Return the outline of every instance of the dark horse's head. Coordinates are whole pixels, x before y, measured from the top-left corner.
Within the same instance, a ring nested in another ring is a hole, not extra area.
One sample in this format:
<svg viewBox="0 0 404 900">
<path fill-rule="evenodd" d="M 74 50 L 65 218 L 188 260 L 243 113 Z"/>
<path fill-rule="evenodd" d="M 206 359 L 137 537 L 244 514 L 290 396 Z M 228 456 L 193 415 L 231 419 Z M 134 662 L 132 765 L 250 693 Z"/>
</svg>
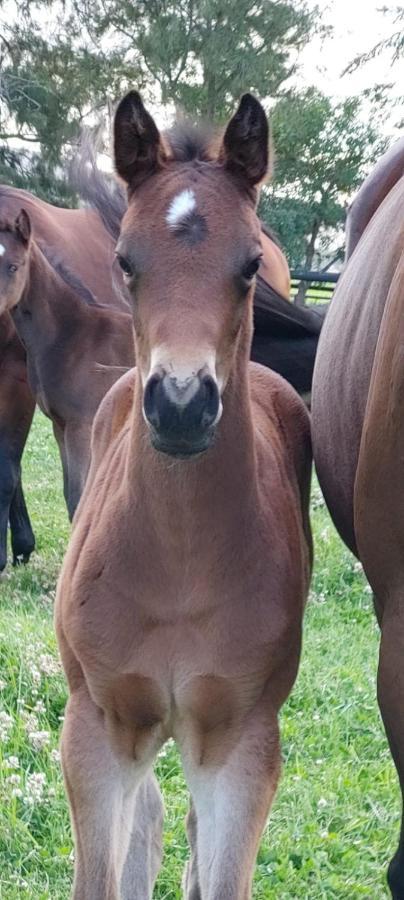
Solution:
<svg viewBox="0 0 404 900">
<path fill-rule="evenodd" d="M 173 455 L 190 456 L 208 448 L 222 413 L 222 397 L 234 363 L 237 348 L 244 342 L 246 365 L 251 337 L 251 311 L 254 280 L 261 259 L 260 226 L 256 213 L 259 183 L 266 177 L 268 166 L 268 124 L 263 108 L 253 96 L 245 95 L 216 149 L 199 132 L 174 132 L 167 137 L 161 135 L 137 92 L 130 92 L 120 103 L 115 117 L 114 142 L 116 171 L 127 184 L 129 200 L 117 246 L 117 255 L 131 299 L 136 337 L 136 357 L 143 388 L 143 409 L 154 448 Z"/>
</svg>

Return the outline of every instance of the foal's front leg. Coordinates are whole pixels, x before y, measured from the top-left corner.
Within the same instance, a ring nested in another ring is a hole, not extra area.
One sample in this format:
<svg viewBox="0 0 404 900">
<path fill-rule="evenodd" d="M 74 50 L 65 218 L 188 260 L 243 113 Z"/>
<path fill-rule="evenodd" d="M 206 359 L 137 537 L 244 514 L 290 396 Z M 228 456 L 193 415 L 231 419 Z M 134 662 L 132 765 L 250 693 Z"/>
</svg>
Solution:
<svg viewBox="0 0 404 900">
<path fill-rule="evenodd" d="M 105 723 L 104 713 L 92 702 L 85 685 L 71 695 L 67 706 L 61 746 L 63 767 L 75 836 L 75 872 L 73 900 L 148 900 L 152 895 L 153 883 L 157 873 L 162 822 L 161 807 L 156 785 L 149 772 L 153 755 L 139 763 L 119 752 L 113 745 Z"/>
<path fill-rule="evenodd" d="M 204 736 L 203 753 L 195 754 L 195 743 L 189 746 L 183 744 L 184 769 L 191 792 L 196 816 L 195 826 L 192 830 L 192 838 L 196 838 L 196 845 L 193 849 L 193 864 L 188 870 L 184 884 L 187 900 L 199 898 L 203 900 L 249 900 L 254 867 L 259 844 L 278 781 L 280 766 L 279 734 L 276 713 L 259 705 L 246 719 L 237 731 L 215 737 L 214 731 Z M 196 883 L 195 862 L 198 870 L 199 892 Z M 227 747 L 228 751 L 224 757 L 222 749 Z"/>
</svg>

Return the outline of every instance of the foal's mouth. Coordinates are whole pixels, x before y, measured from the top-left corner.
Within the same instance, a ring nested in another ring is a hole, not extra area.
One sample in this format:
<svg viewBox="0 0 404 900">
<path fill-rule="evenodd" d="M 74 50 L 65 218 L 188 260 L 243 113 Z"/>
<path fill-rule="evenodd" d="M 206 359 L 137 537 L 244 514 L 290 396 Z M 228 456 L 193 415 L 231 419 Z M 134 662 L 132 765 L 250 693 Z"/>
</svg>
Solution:
<svg viewBox="0 0 404 900">
<path fill-rule="evenodd" d="M 209 431 L 204 437 L 197 441 L 181 440 L 176 439 L 172 440 L 164 436 L 158 434 L 154 429 L 150 429 L 151 444 L 155 450 L 166 455 L 179 459 L 187 459 L 199 456 L 206 452 L 212 445 L 214 440 L 215 434 L 214 430 Z"/>
</svg>

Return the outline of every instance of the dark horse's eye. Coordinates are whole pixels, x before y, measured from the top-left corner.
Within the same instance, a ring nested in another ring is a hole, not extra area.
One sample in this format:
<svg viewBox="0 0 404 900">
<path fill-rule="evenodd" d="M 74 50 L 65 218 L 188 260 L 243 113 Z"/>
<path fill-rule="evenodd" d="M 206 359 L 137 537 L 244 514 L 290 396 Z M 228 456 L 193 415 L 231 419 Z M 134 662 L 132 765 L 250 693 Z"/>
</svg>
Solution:
<svg viewBox="0 0 404 900">
<path fill-rule="evenodd" d="M 14 273 L 17 271 L 18 267 L 17 265 L 13 264 L 9 264 L 8 269 L 8 270 L 10 273 Z"/>
<path fill-rule="evenodd" d="M 261 260 L 261 255 L 246 264 L 242 271 L 242 275 L 245 280 L 250 281 L 254 276 L 257 272 L 259 268 Z"/>
<path fill-rule="evenodd" d="M 133 270 L 129 262 L 124 257 L 117 253 L 116 257 L 119 265 L 124 275 L 128 276 L 126 277 L 131 277 L 133 274 Z"/>
</svg>

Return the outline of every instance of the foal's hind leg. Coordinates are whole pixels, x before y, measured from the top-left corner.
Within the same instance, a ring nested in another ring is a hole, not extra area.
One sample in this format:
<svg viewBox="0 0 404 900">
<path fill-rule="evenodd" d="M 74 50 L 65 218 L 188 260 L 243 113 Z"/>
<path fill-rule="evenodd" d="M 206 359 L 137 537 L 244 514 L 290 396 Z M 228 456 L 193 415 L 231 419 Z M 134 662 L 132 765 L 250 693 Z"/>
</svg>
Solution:
<svg viewBox="0 0 404 900">
<path fill-rule="evenodd" d="M 251 897 L 251 885 L 258 846 L 278 781 L 280 766 L 280 757 L 277 716 L 260 705 L 250 714 L 237 732 L 217 735 L 211 732 L 203 737 L 203 745 L 196 754 L 194 747 L 183 746 L 184 769 L 191 792 L 196 814 L 196 834 L 199 893 L 194 870 L 190 869 L 185 883 L 187 900 L 247 900 Z"/>
<path fill-rule="evenodd" d="M 385 608 L 380 620 L 381 628 L 381 638 L 378 677 L 378 700 L 389 744 L 399 777 L 404 805 L 404 608 L 400 602 L 396 603 L 389 597 L 389 603 Z M 388 881 L 394 900 L 404 900 L 404 817 L 403 815 L 399 847 L 390 864 L 388 872 Z"/>
<path fill-rule="evenodd" d="M 75 874 L 73 900 L 150 900 L 158 859 L 156 836 L 152 849 L 149 845 L 153 833 L 161 829 L 161 812 L 156 800 L 155 784 L 149 780 L 150 788 L 141 783 L 149 778 L 148 772 L 152 759 L 148 759 L 140 764 L 113 747 L 106 728 L 104 713 L 93 703 L 84 685 L 71 695 L 66 711 L 62 740 L 62 760 L 75 837 Z M 148 799 L 153 801 L 149 806 Z"/>
</svg>

